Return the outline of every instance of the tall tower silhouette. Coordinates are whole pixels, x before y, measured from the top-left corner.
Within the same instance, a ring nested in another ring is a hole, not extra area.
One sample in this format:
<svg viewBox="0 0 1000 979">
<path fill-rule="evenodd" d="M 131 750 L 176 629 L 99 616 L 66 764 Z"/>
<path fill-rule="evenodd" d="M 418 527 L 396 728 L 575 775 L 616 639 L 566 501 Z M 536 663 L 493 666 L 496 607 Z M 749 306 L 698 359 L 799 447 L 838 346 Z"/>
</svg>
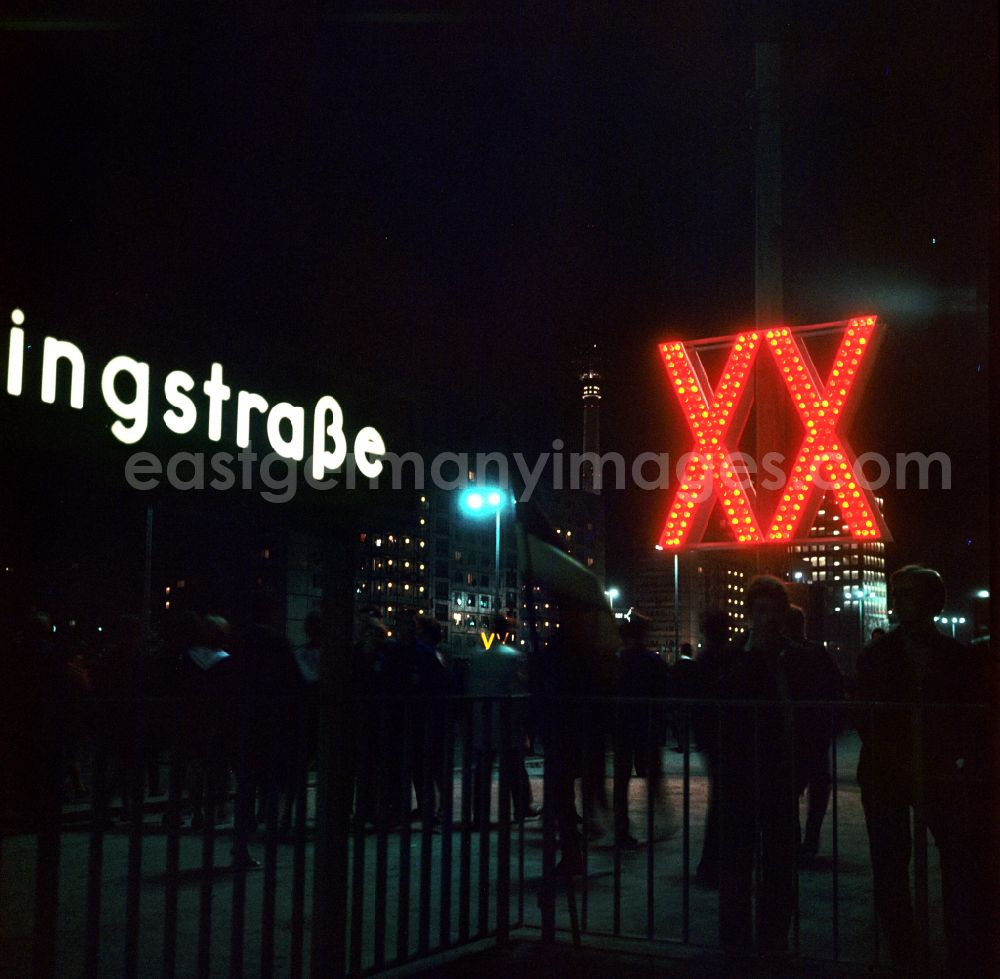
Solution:
<svg viewBox="0 0 1000 979">
<path fill-rule="evenodd" d="M 579 376 L 582 388 L 581 395 L 583 406 L 583 434 L 582 453 L 600 455 L 600 419 L 601 383 L 600 362 L 596 343 L 578 361 L 580 372 Z M 594 465 L 590 459 L 586 459 L 581 468 L 581 487 L 591 492 L 599 492 L 594 483 Z"/>
</svg>

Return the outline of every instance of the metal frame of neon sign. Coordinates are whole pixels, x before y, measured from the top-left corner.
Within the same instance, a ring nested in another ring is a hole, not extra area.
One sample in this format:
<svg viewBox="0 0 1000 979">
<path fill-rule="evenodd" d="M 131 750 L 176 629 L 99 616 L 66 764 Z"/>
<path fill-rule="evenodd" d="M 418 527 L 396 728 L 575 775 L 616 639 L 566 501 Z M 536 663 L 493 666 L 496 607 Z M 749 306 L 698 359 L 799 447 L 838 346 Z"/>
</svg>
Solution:
<svg viewBox="0 0 1000 979">
<path fill-rule="evenodd" d="M 882 330 L 876 316 L 867 315 L 836 322 L 790 328 L 782 326 L 746 331 L 734 336 L 697 341 L 660 343 L 659 349 L 671 385 L 695 442 L 657 543 L 657 549 L 748 546 L 821 540 L 806 536 L 825 493 L 830 492 L 841 514 L 845 533 L 834 541 L 892 540 L 870 489 L 854 475 L 856 456 L 839 428 L 847 427 L 862 393 Z M 803 438 L 777 505 L 766 525 L 759 520 L 754 489 L 741 454 L 731 447 L 739 444 L 753 400 L 752 380 L 758 357 L 772 356 L 803 428 Z M 841 332 L 841 341 L 825 384 L 820 378 L 802 337 Z M 721 504 L 734 540 L 704 544 L 700 541 L 717 499 Z M 711 386 L 700 353 L 728 346 L 728 356 L 716 386 Z M 707 479 L 711 481 L 711 494 L 705 492 Z"/>
</svg>

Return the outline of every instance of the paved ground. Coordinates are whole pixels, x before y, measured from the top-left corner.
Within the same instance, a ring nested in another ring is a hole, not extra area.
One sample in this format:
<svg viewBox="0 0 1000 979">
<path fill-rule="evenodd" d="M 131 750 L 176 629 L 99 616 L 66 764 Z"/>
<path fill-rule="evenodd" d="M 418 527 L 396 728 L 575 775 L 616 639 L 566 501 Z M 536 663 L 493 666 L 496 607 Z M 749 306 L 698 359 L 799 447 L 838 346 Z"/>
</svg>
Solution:
<svg viewBox="0 0 1000 979">
<path fill-rule="evenodd" d="M 541 821 L 528 822 L 512 839 L 511 872 L 515 947 L 456 965 L 441 965 L 442 975 L 500 974 L 646 975 L 651 955 L 675 957 L 684 975 L 726 975 L 716 951 L 717 893 L 692 884 L 689 890 L 685 937 L 681 756 L 666 752 L 670 806 L 656 815 L 652 853 L 652 887 L 649 891 L 650 848 L 621 855 L 620 876 L 615 873 L 615 849 L 597 840 L 588 851 L 588 874 L 574 892 L 586 943 L 619 949 L 610 972 L 606 952 L 561 950 L 558 970 L 535 943 L 541 922 L 537 899 L 541 874 Z M 365 837 L 363 864 L 358 865 L 359 894 L 350 896 L 363 915 L 354 924 L 353 959 L 371 971 L 384 933 L 385 962 L 391 963 L 402 949 L 415 955 L 423 922 L 433 948 L 442 935 L 441 899 L 449 895 L 452 909 L 448 933 L 458 940 L 463 886 L 461 833 L 451 836 L 451 878 L 444 881 L 440 865 L 447 849 L 440 833 L 425 839 L 415 823 L 406 855 L 398 832 L 389 835 L 383 854 L 384 896 L 378 902 L 379 848 L 374 834 Z M 837 959 L 859 975 L 876 960 L 867 847 L 858 792 L 853 780 L 857 741 L 846 734 L 839 744 L 841 780 L 838 796 L 838 859 L 836 876 L 831 861 L 801 872 L 797 938 L 801 975 L 841 974 L 846 970 L 822 964 Z M 3 840 L 0 868 L 0 977 L 29 975 L 36 838 L 14 835 Z M 62 844 L 57 975 L 71 977 L 82 973 L 89 836 L 85 807 L 69 807 Z M 141 975 L 160 975 L 163 950 L 165 839 L 154 803 L 146 814 L 141 853 L 142 865 L 140 955 Z M 102 875 L 102 977 L 122 975 L 128 850 L 126 830 L 106 834 Z M 202 836 L 188 831 L 181 837 L 178 951 L 178 976 L 194 975 L 201 890 Z M 293 846 L 279 843 L 276 897 L 276 975 L 288 975 L 291 952 Z M 232 872 L 219 869 L 212 880 L 212 975 L 228 976 Z M 468 851 L 471 937 L 475 937 L 483 895 L 490 927 L 495 923 L 497 839 L 495 831 L 489 836 L 490 879 L 480 888 L 480 836 L 472 835 Z M 246 976 L 257 975 L 264 873 L 247 874 Z M 692 756 L 689 851 L 692 869 L 700 851 L 706 784 L 697 756 Z M 644 783 L 634 780 L 630 794 L 634 833 L 644 836 Z M 569 896 L 561 892 L 556 905 L 560 940 L 570 940 Z M 739 967 L 737 974 L 796 974 L 788 963 Z M 400 870 L 409 866 L 409 915 L 400 929 Z M 932 924 L 940 920 L 936 858 L 931 849 Z M 225 868 L 230 862 L 228 832 L 221 828 L 214 859 Z M 608 938 L 614 930 L 615 892 L 620 887 L 620 936 L 636 939 L 623 945 Z M 541 800 L 540 759 L 529 765 L 537 800 Z M 820 853 L 829 856 L 832 846 L 832 819 L 827 819 Z M 305 894 L 312 892 L 312 844 L 306 852 Z M 427 903 L 421 917 L 421 865 L 431 869 L 423 896 Z M 647 901 L 653 898 L 653 938 L 647 936 Z M 940 956 L 940 928 L 932 927 L 932 943 Z M 305 927 L 307 962 L 310 925 L 307 899 Z M 834 938 L 834 906 L 837 910 L 837 943 Z"/>
</svg>

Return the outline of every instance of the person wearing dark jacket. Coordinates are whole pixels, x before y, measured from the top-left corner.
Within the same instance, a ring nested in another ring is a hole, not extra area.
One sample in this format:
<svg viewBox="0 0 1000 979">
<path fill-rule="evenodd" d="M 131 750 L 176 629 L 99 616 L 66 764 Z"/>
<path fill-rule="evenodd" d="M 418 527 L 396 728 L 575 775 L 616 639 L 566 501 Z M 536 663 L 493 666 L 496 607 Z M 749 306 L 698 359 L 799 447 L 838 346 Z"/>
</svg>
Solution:
<svg viewBox="0 0 1000 979">
<path fill-rule="evenodd" d="M 804 705 L 795 709 L 794 720 L 796 744 L 796 788 L 799 795 L 808 794 L 807 820 L 799 852 L 800 863 L 807 865 L 815 860 L 819 847 L 819 837 L 831 795 L 830 746 L 836 731 L 837 718 L 832 708 L 819 705 Z M 786 653 L 800 700 L 841 701 L 844 696 L 844 682 L 838 667 L 822 645 L 807 640 L 804 612 L 799 606 L 790 605 L 786 621 L 786 635 L 793 641 Z"/>
<path fill-rule="evenodd" d="M 659 808 L 665 808 L 661 752 L 665 720 L 662 710 L 653 706 L 624 703 L 619 706 L 615 734 L 614 795 L 615 841 L 620 848 L 633 849 L 639 844 L 630 832 L 628 809 L 628 788 L 633 766 L 638 776 L 649 779 L 654 790 Z M 670 669 L 657 653 L 645 644 L 650 622 L 647 617 L 633 610 L 628 620 L 622 623 L 620 633 L 624 644 L 618 654 L 618 675 L 617 692 L 619 697 L 666 697 L 669 693 Z"/>
<path fill-rule="evenodd" d="M 718 769 L 720 850 L 719 873 L 719 917 L 721 942 L 727 953 L 744 954 L 753 948 L 769 954 L 786 950 L 795 896 L 798 841 L 798 804 L 795 775 L 796 749 L 794 726 L 794 700 L 803 699 L 802 676 L 793 669 L 795 644 L 783 634 L 789 602 L 781 580 L 764 574 L 752 580 L 746 592 L 746 611 L 751 630 L 737 641 L 729 672 L 719 681 L 718 697 L 734 702 L 722 708 Z M 754 860 L 759 860 L 755 920 L 753 913 Z"/>
<path fill-rule="evenodd" d="M 234 657 L 237 720 L 235 730 L 234 756 L 237 779 L 237 802 L 234 826 L 236 841 L 234 848 L 234 864 L 253 867 L 258 864 L 250 855 L 245 841 L 259 820 L 254 813 L 255 797 L 260 791 L 263 817 L 267 820 L 273 807 L 276 816 L 280 789 L 287 781 L 287 768 L 294 741 L 295 720 L 292 706 L 299 674 L 289 641 L 271 625 L 276 613 L 276 603 L 267 592 L 254 593 L 251 603 L 251 621 L 239 636 Z"/>
<path fill-rule="evenodd" d="M 989 718 L 986 710 L 992 687 L 988 660 L 935 629 L 934 616 L 944 607 L 945 587 L 936 570 L 908 565 L 891 576 L 892 601 L 899 625 L 863 651 L 858 666 L 858 726 L 862 741 L 858 774 L 870 846 L 876 912 L 890 950 L 893 967 L 901 975 L 911 975 L 921 964 L 909 885 L 912 807 L 916 825 L 929 827 L 939 851 L 944 924 L 950 975 L 997 975 L 995 957 L 990 965 L 991 902 L 996 888 L 989 886 Z"/>
<path fill-rule="evenodd" d="M 415 635 L 409 650 L 408 677 L 410 694 L 415 697 L 411 719 L 412 769 L 411 774 L 417 807 L 413 815 L 440 820 L 444 807 L 450 802 L 444 776 L 446 730 L 443 703 L 437 699 L 455 692 L 451 673 L 438 650 L 442 635 L 440 624 L 429 617 L 421 616 L 415 619 Z M 425 788 L 430 785 L 430 795 L 425 796 Z M 439 806 L 435 807 L 435 787 Z"/>
<path fill-rule="evenodd" d="M 702 703 L 692 713 L 692 723 L 698 748 L 703 757 L 708 784 L 708 799 L 702 853 L 697 867 L 696 878 L 699 884 L 710 887 L 718 887 L 719 841 L 719 813 L 717 780 L 719 745 L 719 708 Z M 707 611 L 704 621 L 705 645 L 696 661 L 697 673 L 693 695 L 702 698 L 713 696 L 718 692 L 721 679 L 730 672 L 735 648 L 730 641 L 730 617 L 723 611 L 715 609 Z"/>
</svg>

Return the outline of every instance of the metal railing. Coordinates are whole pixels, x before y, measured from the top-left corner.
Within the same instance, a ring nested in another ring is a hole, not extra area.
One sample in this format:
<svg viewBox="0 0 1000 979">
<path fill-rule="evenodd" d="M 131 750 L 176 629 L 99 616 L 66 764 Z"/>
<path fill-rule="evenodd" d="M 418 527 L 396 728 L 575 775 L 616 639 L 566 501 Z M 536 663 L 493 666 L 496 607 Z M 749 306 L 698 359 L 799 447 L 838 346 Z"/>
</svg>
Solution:
<svg viewBox="0 0 1000 979">
<path fill-rule="evenodd" d="M 23 909 L 0 926 L 12 967 L 35 975 L 302 976 L 310 974 L 318 931 L 335 922 L 334 972 L 374 975 L 484 940 L 504 944 L 514 935 L 629 940 L 668 951 L 679 946 L 719 949 L 719 900 L 748 924 L 746 901 L 756 894 L 758 931 L 774 873 L 792 875 L 787 932 L 791 956 L 871 967 L 880 961 L 864 808 L 853 772 L 857 724 L 869 732 L 906 718 L 914 744 L 913 855 L 916 963 L 922 970 L 943 957 L 936 869 L 928 858 L 927 828 L 939 831 L 940 812 L 928 813 L 927 787 L 932 783 L 940 807 L 942 779 L 951 779 L 949 803 L 956 825 L 972 826 L 989 786 L 982 766 L 942 774 L 923 738 L 944 728 L 970 747 L 961 760 L 980 754 L 987 709 L 972 706 L 560 697 L 533 704 L 539 754 L 525 754 L 527 699 L 448 697 L 425 699 L 386 698 L 218 703 L 150 700 L 85 705 L 90 800 L 68 805 L 62 796 L 68 744 L 58 733 L 59 710 L 39 708 L 38 723 L 50 726 L 47 742 L 32 749 L 44 775 L 0 846 L 3 903 Z M 830 806 L 819 865 L 799 866 L 801 761 L 781 751 L 820 729 L 830 780 Z M 339 794 L 323 796 L 323 773 L 314 769 L 317 727 L 335 720 L 337 733 Z M 718 808 L 719 881 L 693 867 L 713 799 Z M 323 830 L 345 873 L 334 880 L 318 869 L 316 846 Z M 146 785 L 151 755 L 166 778 L 166 792 L 151 797 Z M 535 821 L 525 793 L 543 794 L 542 819 Z M 339 811 L 323 811 L 323 799 L 336 797 Z M 787 777 L 780 805 L 769 795 Z M 751 935 L 743 953 L 764 952 Z M 738 882 L 724 863 L 741 860 Z M 643 773 L 625 783 L 637 758 Z M 608 803 L 609 788 L 628 818 Z M 669 724 L 677 747 L 663 746 Z"/>
</svg>

